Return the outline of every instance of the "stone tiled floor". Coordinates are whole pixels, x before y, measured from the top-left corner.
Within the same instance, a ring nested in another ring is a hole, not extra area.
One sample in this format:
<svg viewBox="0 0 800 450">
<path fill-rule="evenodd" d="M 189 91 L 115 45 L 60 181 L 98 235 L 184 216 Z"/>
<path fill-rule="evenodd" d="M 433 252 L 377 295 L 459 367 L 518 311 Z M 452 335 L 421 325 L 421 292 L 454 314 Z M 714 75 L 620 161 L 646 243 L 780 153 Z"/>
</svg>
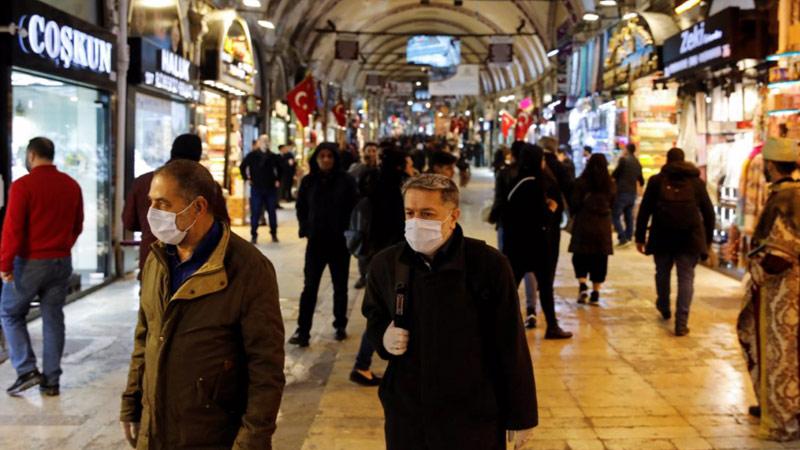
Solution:
<svg viewBox="0 0 800 450">
<path fill-rule="evenodd" d="M 627 248 L 613 257 L 601 308 L 580 307 L 573 301 L 576 291 L 568 259 L 562 256 L 557 284 L 558 308 L 563 325 L 576 333 L 575 339 L 563 342 L 543 341 L 543 329 L 527 333 L 536 374 L 541 422 L 524 449 L 800 449 L 800 443 L 761 442 L 754 437 L 756 423 L 746 416 L 746 407 L 754 401 L 733 329 L 741 295 L 739 282 L 703 268 L 698 269 L 690 336 L 675 339 L 653 309 L 652 262 Z M 0 449 L 124 449 L 117 423 L 118 395 L 124 384 L 136 306 L 134 281 L 121 281 L 67 307 L 68 339 L 62 397 L 44 400 L 34 390 L 18 400 L 0 396 Z M 324 280 L 310 349 L 287 348 L 287 386 L 274 445 L 277 450 L 369 450 L 383 448 L 381 408 L 374 389 L 359 388 L 347 381 L 365 321 L 358 313 L 361 292 L 351 291 L 351 338 L 342 344 L 332 341 L 330 283 Z M 287 335 L 293 331 L 302 280 L 303 242 L 297 239 L 291 210 L 281 211 L 281 244 L 260 244 L 278 271 Z M 491 180 L 483 173 L 478 173 L 464 195 L 464 223 L 467 234 L 495 243 L 493 228 L 479 221 L 479 209 L 491 194 Z M 0 365 L 0 386 L 10 385 L 15 375 L 7 363 Z M 39 343 L 39 321 L 30 324 L 35 340 Z M 383 371 L 383 364 L 376 361 L 376 370 Z"/>
</svg>

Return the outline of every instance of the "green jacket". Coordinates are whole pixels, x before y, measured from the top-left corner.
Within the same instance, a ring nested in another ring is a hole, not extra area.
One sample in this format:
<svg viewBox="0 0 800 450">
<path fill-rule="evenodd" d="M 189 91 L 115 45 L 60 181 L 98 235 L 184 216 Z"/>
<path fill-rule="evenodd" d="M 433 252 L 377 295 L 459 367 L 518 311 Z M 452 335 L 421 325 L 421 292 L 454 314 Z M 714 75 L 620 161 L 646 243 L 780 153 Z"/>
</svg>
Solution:
<svg viewBox="0 0 800 450">
<path fill-rule="evenodd" d="M 155 243 L 143 269 L 140 308 L 126 391 L 122 394 L 121 421 L 141 423 L 137 449 L 270 449 L 284 386 L 284 333 L 275 271 L 270 261 L 253 246 L 234 234 L 225 226 L 220 242 L 205 264 L 169 298 L 169 272 L 163 243 Z"/>
</svg>

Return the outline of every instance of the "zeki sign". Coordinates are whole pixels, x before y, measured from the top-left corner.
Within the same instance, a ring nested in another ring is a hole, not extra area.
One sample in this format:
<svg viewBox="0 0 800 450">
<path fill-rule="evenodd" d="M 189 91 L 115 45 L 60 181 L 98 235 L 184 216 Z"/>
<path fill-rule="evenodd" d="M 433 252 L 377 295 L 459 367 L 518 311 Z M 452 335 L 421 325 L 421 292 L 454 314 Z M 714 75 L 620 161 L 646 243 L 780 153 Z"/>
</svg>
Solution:
<svg viewBox="0 0 800 450">
<path fill-rule="evenodd" d="M 21 17 L 18 24 L 20 29 L 19 40 L 20 48 L 26 53 L 31 53 L 54 61 L 58 65 L 66 69 L 73 68 L 81 68 L 108 75 L 112 75 L 112 56 L 113 44 L 104 40 L 65 25 L 60 24 L 54 20 L 49 20 L 41 15 L 34 14 Z"/>
<path fill-rule="evenodd" d="M 692 70 L 711 65 L 719 64 L 743 57 L 746 53 L 747 41 L 753 40 L 746 30 L 740 29 L 738 18 L 739 8 L 728 8 L 667 39 L 663 46 L 664 76 L 671 77 L 686 73 Z"/>
</svg>

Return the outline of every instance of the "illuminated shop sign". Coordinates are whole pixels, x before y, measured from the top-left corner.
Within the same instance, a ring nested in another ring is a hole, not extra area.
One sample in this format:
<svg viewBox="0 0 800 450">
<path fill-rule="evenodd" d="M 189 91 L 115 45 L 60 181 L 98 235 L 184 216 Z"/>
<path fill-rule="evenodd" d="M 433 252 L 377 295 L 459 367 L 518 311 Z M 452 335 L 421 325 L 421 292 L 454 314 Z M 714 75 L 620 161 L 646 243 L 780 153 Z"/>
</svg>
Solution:
<svg viewBox="0 0 800 450">
<path fill-rule="evenodd" d="M 610 33 L 603 71 L 603 87 L 609 89 L 650 74 L 658 70 L 659 64 L 658 52 L 654 40 L 650 31 L 643 22 L 637 19 L 633 19 L 622 23 Z"/>
<path fill-rule="evenodd" d="M 24 53 L 33 54 L 52 60 L 56 65 L 66 69 L 74 68 L 85 69 L 104 74 L 112 75 L 112 59 L 113 44 L 92 35 L 38 14 L 23 15 L 19 20 L 18 25 L 21 30 L 18 41 L 20 48 Z"/>
<path fill-rule="evenodd" d="M 666 77 L 673 77 L 687 74 L 698 69 L 709 66 L 718 65 L 747 58 L 760 58 L 762 52 L 759 48 L 759 41 L 752 31 L 757 27 L 745 26 L 739 8 L 728 8 L 667 39 L 663 47 L 664 73 Z"/>
<path fill-rule="evenodd" d="M 201 78 L 204 84 L 219 89 L 236 96 L 252 95 L 255 89 L 254 83 L 256 72 L 253 48 L 246 22 L 238 17 L 230 21 L 228 16 L 212 15 L 207 20 L 208 32 L 202 43 L 202 55 Z"/>
<path fill-rule="evenodd" d="M 191 101 L 199 100 L 200 93 L 194 81 L 196 79 L 197 69 L 190 61 L 173 52 L 159 47 L 147 38 L 130 38 L 129 43 L 131 50 L 131 68 L 129 72 L 129 83 L 134 84 L 142 84 Z"/>
</svg>

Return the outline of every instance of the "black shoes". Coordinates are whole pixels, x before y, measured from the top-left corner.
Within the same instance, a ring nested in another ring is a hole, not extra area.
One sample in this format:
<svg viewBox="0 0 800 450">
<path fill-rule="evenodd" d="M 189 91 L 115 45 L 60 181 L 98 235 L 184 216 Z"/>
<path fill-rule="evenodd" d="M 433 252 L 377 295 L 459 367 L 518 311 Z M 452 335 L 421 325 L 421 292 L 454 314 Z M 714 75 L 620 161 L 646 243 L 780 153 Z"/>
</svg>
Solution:
<svg viewBox="0 0 800 450">
<path fill-rule="evenodd" d="M 371 387 L 379 386 L 381 382 L 382 378 L 377 376 L 373 373 L 371 379 L 365 376 L 356 370 L 352 370 L 349 377 L 350 381 L 351 381 L 362 386 Z"/>
<path fill-rule="evenodd" d="M 7 389 L 7 394 L 13 396 L 18 395 L 24 391 L 40 384 L 43 380 L 42 376 L 38 370 L 34 370 L 18 377 L 13 385 Z"/>
<path fill-rule="evenodd" d="M 362 289 L 366 287 L 366 282 L 365 278 L 361 277 L 357 280 L 357 281 L 354 286 L 355 289 Z"/>
<path fill-rule="evenodd" d="M 663 320 L 666 321 L 671 319 L 671 312 L 668 305 L 664 308 L 657 300 L 656 304 L 656 308 L 659 312 L 660 313 Z"/>
<path fill-rule="evenodd" d="M 760 406 L 750 406 L 748 409 L 748 414 L 753 417 L 758 418 L 762 417 L 761 416 L 761 410 Z"/>
<path fill-rule="evenodd" d="M 537 324 L 537 317 L 534 313 L 529 313 L 526 318 L 525 323 L 525 328 L 528 329 L 532 329 L 536 328 Z"/>
<path fill-rule="evenodd" d="M 591 306 L 599 306 L 599 291 L 592 291 L 589 301 Z"/>
<path fill-rule="evenodd" d="M 557 326 L 552 327 L 548 327 L 545 334 L 545 339 L 552 340 L 556 340 L 567 339 L 572 338 L 573 334 L 560 328 L 561 327 Z"/>
<path fill-rule="evenodd" d="M 588 286 L 584 283 L 581 282 L 579 285 L 579 292 L 578 303 L 580 304 L 584 304 L 587 302 L 588 296 L 587 291 L 588 293 Z"/>
<path fill-rule="evenodd" d="M 48 385 L 40 384 L 39 389 L 41 395 L 50 397 L 59 396 L 60 390 L 59 384 L 52 385 Z"/>
<path fill-rule="evenodd" d="M 335 339 L 338 341 L 343 341 L 347 338 L 347 334 L 345 329 L 343 328 L 337 328 L 335 334 Z"/>
<path fill-rule="evenodd" d="M 301 335 L 299 329 L 291 336 L 288 342 L 290 344 L 295 345 L 302 348 L 309 346 L 309 337 Z"/>
<path fill-rule="evenodd" d="M 250 242 L 255 245 L 258 243 L 258 238 L 256 237 L 251 237 L 251 238 Z"/>
<path fill-rule="evenodd" d="M 682 325 L 680 326 L 676 326 L 675 332 L 675 336 L 680 337 L 688 335 L 690 331 L 688 327 L 686 325 Z"/>
<path fill-rule="evenodd" d="M 271 235 L 272 243 L 279 243 L 279 240 L 277 236 L 277 233 L 272 233 Z"/>
</svg>

